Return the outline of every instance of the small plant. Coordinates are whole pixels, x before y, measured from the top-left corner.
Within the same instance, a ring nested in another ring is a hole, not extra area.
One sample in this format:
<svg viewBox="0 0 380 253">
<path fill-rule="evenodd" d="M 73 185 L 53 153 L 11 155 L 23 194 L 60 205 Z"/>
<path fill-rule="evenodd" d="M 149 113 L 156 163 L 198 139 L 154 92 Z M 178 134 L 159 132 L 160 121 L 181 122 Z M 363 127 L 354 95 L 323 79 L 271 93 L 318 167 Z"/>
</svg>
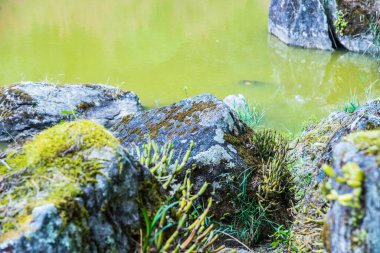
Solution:
<svg viewBox="0 0 380 253">
<path fill-rule="evenodd" d="M 241 120 L 252 129 L 257 128 L 262 124 L 264 116 L 264 112 L 261 108 L 256 105 L 250 107 L 247 105 L 242 106 L 238 107 L 234 105 L 235 110 L 240 120 Z"/>
<path fill-rule="evenodd" d="M 357 96 L 351 92 L 349 102 L 346 102 L 343 107 L 344 112 L 348 113 L 352 113 L 356 111 L 359 107 L 360 105 Z"/>
<path fill-rule="evenodd" d="M 185 96 L 186 98 L 190 97 L 188 95 L 188 86 L 185 85 L 183 88 L 184 88 Z"/>
<path fill-rule="evenodd" d="M 186 164 L 190 156 L 191 151 L 195 144 L 191 140 L 189 147 L 181 161 L 181 164 L 177 158 L 174 162 L 172 162 L 174 151 L 174 145 L 171 143 L 167 143 L 160 148 L 154 141 L 148 141 L 147 144 L 142 145 L 142 149 L 138 146 L 136 144 L 132 144 L 132 147 L 128 150 L 131 155 L 135 155 L 138 157 L 138 161 L 143 165 L 148 168 L 151 172 L 162 185 L 164 189 L 173 188 L 174 184 L 172 184 L 178 174 L 182 171 Z"/>
<path fill-rule="evenodd" d="M 274 239 L 271 244 L 272 247 L 275 248 L 281 244 L 288 245 L 289 245 L 290 241 L 291 234 L 291 230 L 287 229 L 282 225 L 281 225 L 277 227 L 276 226 L 274 234 L 272 236 Z"/>
<path fill-rule="evenodd" d="M 194 205 L 207 188 L 209 183 L 205 183 L 196 194 L 192 194 L 193 189 L 193 185 L 190 180 L 190 176 L 191 170 L 187 170 L 184 179 L 180 184 L 176 184 L 176 177 L 184 168 L 190 156 L 191 151 L 195 144 L 192 141 L 181 162 L 177 159 L 173 162 L 174 147 L 172 143 L 167 143 L 160 148 L 154 141 L 150 141 L 141 148 L 134 144 L 129 150 L 130 154 L 137 156 L 140 163 L 147 167 L 166 190 L 170 191 L 170 196 L 160 207 L 150 220 L 147 210 L 143 209 L 142 211 L 145 223 L 145 231 L 141 230 L 139 253 L 164 252 L 220 252 L 225 246 L 214 247 L 215 242 L 219 236 L 215 230 L 213 225 L 209 225 L 207 215 L 212 205 L 212 198 L 208 199 L 206 208 L 200 214 Z"/>
<path fill-rule="evenodd" d="M 378 53 L 380 50 L 380 30 L 378 17 L 371 17 L 368 30 L 369 30 L 369 32 L 372 36 L 373 40 L 372 38 L 373 43 L 377 49 Z"/>
<path fill-rule="evenodd" d="M 75 110 L 63 110 L 62 112 L 61 110 L 61 115 L 69 118 L 70 119 L 76 120 L 78 118 L 77 114 L 79 113 Z M 66 120 L 60 120 L 60 122 L 58 123 L 62 124 L 66 122 Z"/>
<path fill-rule="evenodd" d="M 345 29 L 348 25 L 348 23 L 345 18 L 345 15 L 340 9 L 336 14 L 337 17 L 334 24 L 337 31 L 341 36 L 344 36 L 344 31 Z"/>
<path fill-rule="evenodd" d="M 256 178 L 252 184 L 256 197 L 256 201 L 266 210 L 270 212 L 274 212 L 284 208 L 283 204 L 284 200 L 291 200 L 294 196 L 294 183 L 293 177 L 289 169 L 294 162 L 288 157 L 288 153 L 291 149 L 287 140 L 275 131 L 265 130 L 264 131 L 256 132 L 253 138 L 253 148 L 255 156 L 259 159 L 256 172 Z"/>
<path fill-rule="evenodd" d="M 193 209 L 193 204 L 205 191 L 208 185 L 206 182 L 196 195 L 191 194 L 193 186 L 190 182 L 189 177 L 190 171 L 188 171 L 182 184 L 179 189 L 182 194 L 179 200 L 175 201 L 170 204 L 163 204 L 156 213 L 152 221 L 150 221 L 146 211 L 143 208 L 143 213 L 146 227 L 145 231 L 141 233 L 141 237 L 140 252 L 146 253 L 147 252 L 218 252 L 225 248 L 224 244 L 216 249 L 213 245 L 219 236 L 213 229 L 213 225 L 207 226 L 205 220 L 212 205 L 212 198 L 209 199 L 206 209 L 194 221 L 189 217 Z"/>
</svg>

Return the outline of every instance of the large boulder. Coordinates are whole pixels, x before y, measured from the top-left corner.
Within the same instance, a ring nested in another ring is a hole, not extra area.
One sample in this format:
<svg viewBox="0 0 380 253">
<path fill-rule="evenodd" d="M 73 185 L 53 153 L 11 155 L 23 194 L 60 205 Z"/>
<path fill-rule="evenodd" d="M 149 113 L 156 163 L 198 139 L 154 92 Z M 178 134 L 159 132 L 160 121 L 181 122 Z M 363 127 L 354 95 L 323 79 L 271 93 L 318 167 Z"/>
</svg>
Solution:
<svg viewBox="0 0 380 253">
<path fill-rule="evenodd" d="M 236 198 L 236 191 L 232 186 L 232 182 L 252 163 L 253 157 L 246 146 L 252 138 L 252 130 L 239 120 L 235 112 L 223 102 L 210 95 L 203 95 L 183 100 L 171 105 L 127 116 L 119 123 L 115 125 L 113 131 L 126 147 L 134 143 L 140 146 L 152 139 L 160 145 L 169 142 L 173 143 L 175 148 L 174 157 L 179 157 L 184 154 L 189 147 L 191 141 L 196 142 L 185 168 L 193 167 L 192 180 L 195 185 L 195 191 L 199 190 L 203 183 L 208 182 L 212 184 L 208 192 L 214 191 L 213 197 L 218 202 L 215 206 L 218 214 L 230 213 L 233 208 L 233 202 Z"/>
<path fill-rule="evenodd" d="M 118 141 L 103 127 L 93 122 L 82 120 L 56 126 L 42 132 L 26 143 L 21 150 L 8 153 L 7 157 L 0 162 L 0 252 L 131 252 L 140 226 L 140 213 L 143 204 L 148 210 L 155 210 L 155 205 L 160 203 L 159 188 L 146 169 L 135 163 L 119 145 Z"/>
<path fill-rule="evenodd" d="M 326 175 L 320 167 L 324 164 L 332 165 L 333 149 L 345 136 L 358 131 L 375 129 L 380 127 L 380 100 L 374 100 L 360 106 L 353 113 L 345 112 L 337 112 L 333 113 L 326 119 L 315 125 L 306 127 L 305 131 L 299 139 L 297 145 L 292 154 L 297 162 L 292 170 L 297 182 L 296 197 L 297 203 L 293 209 L 295 219 L 292 225 L 292 230 L 294 235 L 291 240 L 295 246 L 306 251 L 319 250 L 323 249 L 321 237 L 322 222 L 328 210 L 329 205 L 322 194 L 320 189 L 325 181 L 327 180 Z"/>
<path fill-rule="evenodd" d="M 308 48 L 314 48 L 328 50 L 332 50 L 332 44 L 329 35 L 329 30 L 327 18 L 320 0 L 272 0 L 270 5 L 269 16 L 269 32 L 277 37 L 282 41 L 290 45 Z"/>
<path fill-rule="evenodd" d="M 81 118 L 91 119 L 107 127 L 111 126 L 117 120 L 124 117 L 129 114 L 143 110 L 138 98 L 133 92 L 125 92 L 113 87 L 97 84 L 55 85 L 40 83 L 25 82 L 16 84 L 0 89 L 0 142 L 9 141 L 21 138 L 30 137 L 43 130 L 58 123 L 63 120 L 67 120 Z"/>
<path fill-rule="evenodd" d="M 343 142 L 339 143 L 334 149 L 333 164 L 333 169 L 330 174 L 331 178 L 332 189 L 327 193 L 328 198 L 332 200 L 331 208 L 328 213 L 324 227 L 323 234 L 325 249 L 329 252 L 335 253 L 354 252 L 366 252 L 371 253 L 378 252 L 380 247 L 380 167 L 379 163 L 380 145 L 380 130 L 374 130 L 372 131 L 363 131 L 355 133 L 343 138 Z"/>
</svg>

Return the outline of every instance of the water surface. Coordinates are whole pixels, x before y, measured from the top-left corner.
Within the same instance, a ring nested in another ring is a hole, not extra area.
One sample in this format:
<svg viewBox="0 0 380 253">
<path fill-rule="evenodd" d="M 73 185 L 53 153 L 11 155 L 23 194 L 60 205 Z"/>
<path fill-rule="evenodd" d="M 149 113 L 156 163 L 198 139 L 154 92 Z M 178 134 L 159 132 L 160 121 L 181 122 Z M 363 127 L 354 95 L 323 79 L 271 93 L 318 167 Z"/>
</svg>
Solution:
<svg viewBox="0 0 380 253">
<path fill-rule="evenodd" d="M 337 108 L 354 93 L 364 100 L 367 92 L 377 95 L 380 90 L 378 64 L 372 58 L 358 54 L 299 49 L 286 46 L 267 33 L 268 0 L 210 0 L 206 1 L 184 0 L 116 0 L 112 1 L 96 0 L 1 0 L 0 8 L 0 84 L 7 84 L 24 80 L 45 81 L 56 83 L 76 83 L 80 82 L 105 83 L 136 92 L 146 107 L 153 107 L 169 104 L 185 97 L 209 92 L 220 98 L 232 93 L 242 93 L 253 103 L 259 104 L 266 112 L 264 125 L 285 130 L 297 131 L 305 120 L 314 115 L 317 119 Z"/>
</svg>

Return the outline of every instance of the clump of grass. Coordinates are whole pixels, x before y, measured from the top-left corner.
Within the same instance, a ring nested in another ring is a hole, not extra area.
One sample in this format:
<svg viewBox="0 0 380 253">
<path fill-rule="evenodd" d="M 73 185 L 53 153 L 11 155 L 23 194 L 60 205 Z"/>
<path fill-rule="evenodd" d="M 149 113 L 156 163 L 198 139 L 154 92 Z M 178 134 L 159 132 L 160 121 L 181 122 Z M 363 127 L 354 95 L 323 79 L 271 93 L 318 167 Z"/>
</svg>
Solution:
<svg viewBox="0 0 380 253">
<path fill-rule="evenodd" d="M 352 93 L 350 93 L 350 95 L 349 102 L 344 103 L 343 108 L 344 112 L 348 113 L 352 113 L 356 111 L 359 108 L 360 104 L 356 94 Z"/>
<path fill-rule="evenodd" d="M 260 107 L 255 104 L 251 107 L 250 107 L 246 104 L 243 106 L 237 107 L 239 106 L 233 105 L 233 106 L 240 120 L 241 120 L 252 129 L 260 127 L 263 122 L 264 116 L 264 112 Z"/>
<path fill-rule="evenodd" d="M 274 241 L 272 241 L 271 246 L 272 248 L 276 248 L 281 244 L 285 245 L 289 245 L 290 243 L 290 239 L 292 236 L 292 232 L 291 230 L 286 228 L 282 225 L 281 225 L 277 227 L 276 226 L 275 231 L 272 236 L 274 239 Z"/>
<path fill-rule="evenodd" d="M 255 133 L 253 140 L 253 146 L 254 154 L 261 160 L 256 166 L 256 180 L 251 184 L 256 194 L 256 200 L 262 207 L 268 211 L 273 212 L 283 209 L 284 205 L 287 205 L 286 201 L 292 200 L 294 193 L 293 191 L 294 187 L 293 177 L 289 169 L 294 162 L 288 157 L 288 153 L 291 149 L 288 141 L 281 135 L 274 131 L 270 130 L 266 130 Z"/>
<path fill-rule="evenodd" d="M 209 184 L 206 181 L 196 194 L 193 194 L 193 185 L 190 180 L 190 176 L 191 170 L 187 170 L 184 178 L 179 185 L 175 183 L 177 175 L 182 171 L 190 156 L 194 143 L 191 142 L 189 148 L 180 163 L 178 159 L 172 162 L 174 147 L 172 143 L 168 143 L 160 147 L 153 141 L 150 141 L 140 149 L 137 145 L 133 145 L 130 149 L 130 153 L 137 155 L 139 162 L 148 168 L 151 172 L 162 185 L 164 189 L 170 191 L 170 195 L 168 199 L 162 203 L 160 207 L 154 214 L 152 218 L 148 216 L 148 212 L 145 208 L 142 211 L 144 217 L 145 229 L 141 230 L 141 234 L 139 248 L 139 253 L 156 252 L 218 252 L 225 248 L 225 246 L 213 247 L 219 237 L 218 233 L 214 229 L 214 225 L 209 225 L 207 216 L 212 205 L 212 199 L 209 198 L 205 209 L 200 214 L 194 205 L 206 190 Z"/>
<path fill-rule="evenodd" d="M 372 38 L 373 43 L 377 49 L 378 53 L 380 50 L 380 33 L 379 20 L 378 22 L 379 17 L 378 17 L 374 16 L 376 17 L 371 17 L 368 29 L 370 34 L 371 34 L 373 39 Z"/>
<path fill-rule="evenodd" d="M 138 157 L 138 161 L 143 165 L 148 168 L 151 172 L 162 185 L 164 189 L 173 188 L 174 185 L 173 182 L 178 174 L 182 171 L 186 164 L 190 156 L 191 151 L 195 144 L 192 140 L 190 143 L 189 148 L 180 162 L 178 158 L 173 162 L 174 147 L 172 143 L 167 143 L 160 147 L 153 141 L 149 141 L 145 144 L 141 148 L 135 144 L 129 149 L 129 153 Z"/>
</svg>

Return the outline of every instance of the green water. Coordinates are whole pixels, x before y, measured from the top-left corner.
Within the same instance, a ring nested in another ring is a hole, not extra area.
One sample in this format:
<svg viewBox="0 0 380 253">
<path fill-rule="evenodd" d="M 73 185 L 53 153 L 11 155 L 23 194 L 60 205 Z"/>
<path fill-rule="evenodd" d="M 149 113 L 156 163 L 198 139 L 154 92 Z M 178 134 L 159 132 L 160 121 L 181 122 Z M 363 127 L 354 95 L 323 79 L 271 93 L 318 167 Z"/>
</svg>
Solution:
<svg viewBox="0 0 380 253">
<path fill-rule="evenodd" d="M 105 83 L 136 92 L 145 106 L 150 107 L 169 104 L 185 97 L 209 92 L 221 98 L 229 94 L 243 93 L 251 103 L 258 103 L 266 111 L 265 126 L 298 131 L 302 122 L 313 115 L 318 118 L 327 114 L 348 99 L 350 93 L 358 95 L 360 99 L 365 99 L 366 90 L 376 95 L 380 90 L 378 63 L 371 58 L 362 55 L 340 52 L 335 53 L 287 47 L 267 33 L 267 20 L 269 0 L 180 0 L 116 0 L 112 1 L 96 0 L 1 0 L 0 8 L 0 83 L 7 84 L 24 80 L 45 81 L 56 83 L 72 83 L 85 82 Z"/>
</svg>

